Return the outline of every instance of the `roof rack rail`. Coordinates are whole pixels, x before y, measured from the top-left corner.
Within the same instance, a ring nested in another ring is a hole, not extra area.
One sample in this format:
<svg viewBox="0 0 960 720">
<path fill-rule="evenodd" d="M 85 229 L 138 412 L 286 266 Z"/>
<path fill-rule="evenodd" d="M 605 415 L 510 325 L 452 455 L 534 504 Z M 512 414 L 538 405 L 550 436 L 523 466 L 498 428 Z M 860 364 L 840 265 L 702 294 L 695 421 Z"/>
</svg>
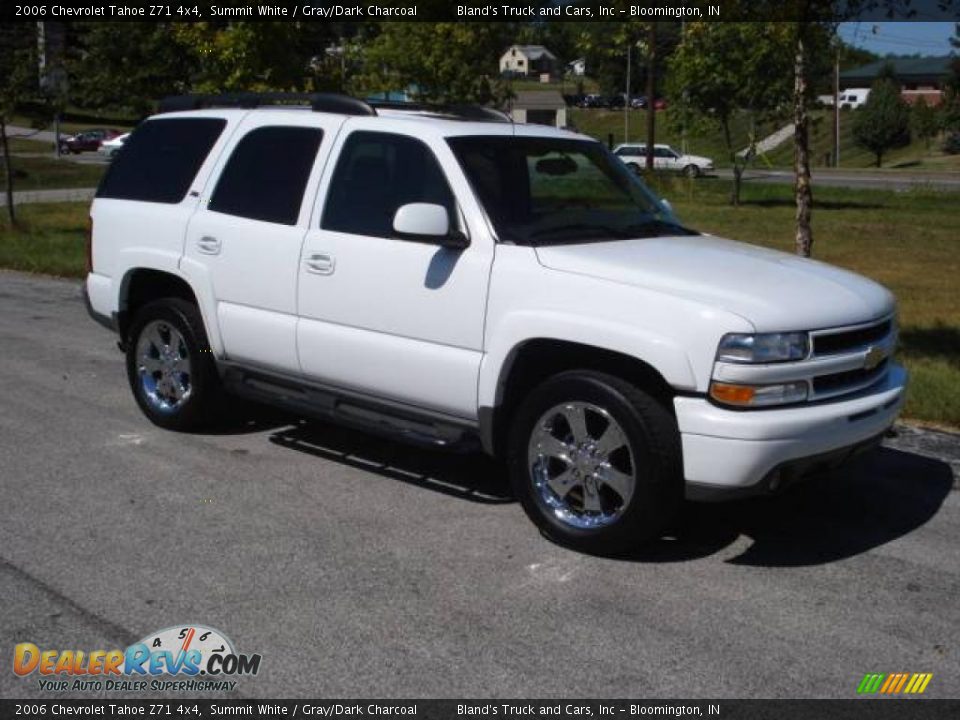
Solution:
<svg viewBox="0 0 960 720">
<path fill-rule="evenodd" d="M 220 94 L 191 94 L 165 97 L 159 104 L 159 112 L 163 113 L 221 107 L 234 107 L 248 109 L 273 105 L 308 105 L 316 112 L 327 112 L 347 115 L 368 116 L 376 115 L 375 109 L 362 100 L 344 95 L 329 93 L 255 92 L 239 92 Z"/>
<path fill-rule="evenodd" d="M 375 109 L 403 110 L 428 112 L 440 115 L 451 116 L 458 119 L 485 122 L 513 123 L 512 118 L 505 113 L 494 108 L 479 105 L 459 104 L 436 104 L 417 102 L 368 100 L 369 105 Z"/>
</svg>

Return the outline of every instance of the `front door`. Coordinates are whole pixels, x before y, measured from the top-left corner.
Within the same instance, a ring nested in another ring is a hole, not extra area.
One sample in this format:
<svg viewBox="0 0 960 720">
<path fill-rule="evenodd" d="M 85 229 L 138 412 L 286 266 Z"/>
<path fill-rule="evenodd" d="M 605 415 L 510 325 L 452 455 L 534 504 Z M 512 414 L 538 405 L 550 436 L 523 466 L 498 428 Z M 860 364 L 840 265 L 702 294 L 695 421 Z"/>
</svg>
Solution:
<svg viewBox="0 0 960 720">
<path fill-rule="evenodd" d="M 380 131 L 367 119 L 350 119 L 334 150 L 336 158 L 321 184 L 317 206 L 305 240 L 300 266 L 298 348 L 302 372 L 308 377 L 360 393 L 468 419 L 477 418 L 477 384 L 482 351 L 484 313 L 493 248 L 492 238 L 478 227 L 479 212 L 449 148 L 441 141 L 431 144 L 410 135 Z M 444 205 L 452 224 L 471 235 L 471 245 L 462 251 L 396 237 L 391 226 L 396 209 L 411 202 Z M 455 167 L 457 173 L 445 173 L 442 166 Z M 469 200 L 468 211 L 457 198 Z M 475 218 L 468 228 L 467 215 Z"/>
</svg>

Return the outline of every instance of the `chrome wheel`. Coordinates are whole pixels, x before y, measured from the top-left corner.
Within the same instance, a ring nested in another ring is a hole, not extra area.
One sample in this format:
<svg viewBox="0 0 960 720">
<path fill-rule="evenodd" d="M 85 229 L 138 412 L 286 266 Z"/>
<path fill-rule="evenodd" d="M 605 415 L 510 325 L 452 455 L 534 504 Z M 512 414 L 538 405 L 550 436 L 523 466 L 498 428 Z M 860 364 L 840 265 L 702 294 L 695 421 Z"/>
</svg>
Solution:
<svg viewBox="0 0 960 720">
<path fill-rule="evenodd" d="M 156 410 L 166 413 L 174 412 L 187 402 L 192 392 L 191 371 L 191 363 L 186 342 L 182 334 L 169 322 L 162 320 L 153 320 L 144 327 L 139 337 L 136 349 L 137 373 L 143 394 L 148 403 Z"/>
<path fill-rule="evenodd" d="M 586 529 L 604 527 L 616 521 L 628 505 L 634 493 L 636 472 L 633 454 L 626 433 L 616 420 L 603 408 L 586 402 L 569 402 L 554 407 L 542 415 L 533 428 L 528 446 L 528 468 L 536 493 L 540 500 L 558 520 L 572 527 Z"/>
</svg>

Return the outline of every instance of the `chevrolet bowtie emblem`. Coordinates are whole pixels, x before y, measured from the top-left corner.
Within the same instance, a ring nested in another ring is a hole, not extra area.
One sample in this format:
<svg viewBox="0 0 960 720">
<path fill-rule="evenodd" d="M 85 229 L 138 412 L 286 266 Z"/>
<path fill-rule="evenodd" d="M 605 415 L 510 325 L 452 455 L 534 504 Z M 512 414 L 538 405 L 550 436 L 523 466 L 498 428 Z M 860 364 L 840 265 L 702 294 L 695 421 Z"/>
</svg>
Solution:
<svg viewBox="0 0 960 720">
<path fill-rule="evenodd" d="M 879 347 L 871 347 L 866 353 L 864 360 L 864 369 L 869 370 L 875 369 L 886 357 L 885 351 Z"/>
</svg>

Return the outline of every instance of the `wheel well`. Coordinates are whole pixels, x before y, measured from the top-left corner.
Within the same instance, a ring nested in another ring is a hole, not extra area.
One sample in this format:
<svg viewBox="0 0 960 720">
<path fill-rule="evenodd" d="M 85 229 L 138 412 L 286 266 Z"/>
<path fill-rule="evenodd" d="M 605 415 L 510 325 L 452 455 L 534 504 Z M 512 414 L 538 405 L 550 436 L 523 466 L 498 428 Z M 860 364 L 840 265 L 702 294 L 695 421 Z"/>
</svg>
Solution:
<svg viewBox="0 0 960 720">
<path fill-rule="evenodd" d="M 125 278 L 121 289 L 120 308 L 118 315 L 118 328 L 121 338 L 126 338 L 127 329 L 141 306 L 158 299 L 168 297 L 176 297 L 197 304 L 196 297 L 189 285 L 182 278 L 167 272 L 149 269 L 138 269 L 130 272 Z"/>
<path fill-rule="evenodd" d="M 578 369 L 586 369 L 603 372 L 623 378 L 649 394 L 672 413 L 675 391 L 656 369 L 638 358 L 602 348 L 565 341 L 546 339 L 539 339 L 526 342 L 514 351 L 509 359 L 505 378 L 501 379 L 498 391 L 498 403 L 492 414 L 492 428 L 488 429 L 490 443 L 495 454 L 501 451 L 511 417 L 519 404 L 529 391 L 548 378 L 561 372 Z"/>
</svg>

